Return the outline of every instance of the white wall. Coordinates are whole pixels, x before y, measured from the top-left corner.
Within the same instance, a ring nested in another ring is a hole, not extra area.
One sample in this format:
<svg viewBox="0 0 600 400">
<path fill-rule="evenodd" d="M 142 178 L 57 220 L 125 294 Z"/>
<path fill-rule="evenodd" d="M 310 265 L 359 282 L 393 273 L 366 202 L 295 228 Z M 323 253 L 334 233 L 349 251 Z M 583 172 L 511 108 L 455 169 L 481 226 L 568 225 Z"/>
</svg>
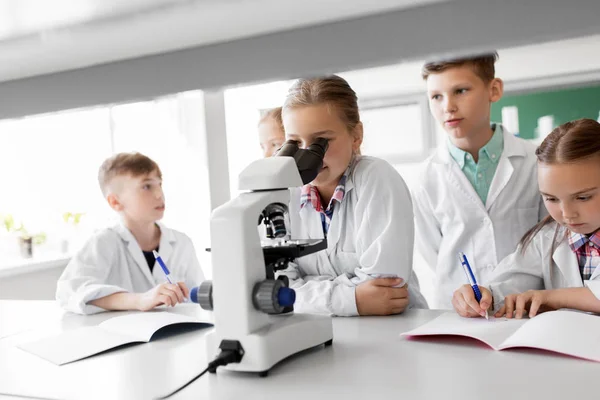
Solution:
<svg viewBox="0 0 600 400">
<path fill-rule="evenodd" d="M 7 276 L 0 278 L 0 300 L 9 299 L 36 300 L 55 300 L 56 283 L 66 265 L 66 261 L 63 265 L 56 265 L 51 268 Z"/>
<path fill-rule="evenodd" d="M 600 35 L 595 35 L 580 38 L 502 49 L 498 49 L 499 59 L 496 65 L 496 75 L 504 80 L 508 88 L 514 83 L 530 80 L 541 80 L 545 78 L 570 75 L 583 78 L 585 73 L 596 72 L 600 74 Z M 425 86 L 421 76 L 421 67 L 424 61 L 420 60 L 408 63 L 341 73 L 363 98 L 389 96 L 398 96 L 424 93 Z"/>
<path fill-rule="evenodd" d="M 437 56 L 447 56 L 481 51 L 491 47 L 507 47 L 600 34 L 600 25 L 597 17 L 600 12 L 600 2 L 585 0 L 556 1 L 540 0 L 507 0 L 491 2 L 476 0 L 454 0 L 336 22 L 197 47 L 73 70 L 0 83 L 0 119 L 108 103 L 124 102 L 196 89 L 206 90 L 343 70 L 366 68 Z M 1 56 L 0 61 L 10 62 Z"/>
</svg>

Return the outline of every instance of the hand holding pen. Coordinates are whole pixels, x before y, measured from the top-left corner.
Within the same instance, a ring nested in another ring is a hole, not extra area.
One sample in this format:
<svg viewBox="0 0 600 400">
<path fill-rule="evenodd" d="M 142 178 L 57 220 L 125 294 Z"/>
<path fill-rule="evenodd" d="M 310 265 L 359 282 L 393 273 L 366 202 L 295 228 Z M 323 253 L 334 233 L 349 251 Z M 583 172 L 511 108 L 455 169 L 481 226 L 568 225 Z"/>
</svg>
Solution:
<svg viewBox="0 0 600 400">
<path fill-rule="evenodd" d="M 175 306 L 176 304 L 186 302 L 189 297 L 189 291 L 184 282 L 171 283 L 170 272 L 159 254 L 155 251 L 153 251 L 156 260 L 165 274 L 167 282 L 163 283 L 144 293 L 139 294 L 138 299 L 138 304 L 136 308 L 143 311 L 149 310 L 163 304 L 167 306 Z"/>
<path fill-rule="evenodd" d="M 484 317 L 488 320 L 488 309 L 492 302 L 492 296 L 490 291 L 486 288 L 478 285 L 470 265 L 466 257 L 463 253 L 459 253 L 460 262 L 469 283 L 460 287 L 459 289 L 455 291 L 452 299 L 452 303 L 458 314 L 464 317 Z"/>
</svg>

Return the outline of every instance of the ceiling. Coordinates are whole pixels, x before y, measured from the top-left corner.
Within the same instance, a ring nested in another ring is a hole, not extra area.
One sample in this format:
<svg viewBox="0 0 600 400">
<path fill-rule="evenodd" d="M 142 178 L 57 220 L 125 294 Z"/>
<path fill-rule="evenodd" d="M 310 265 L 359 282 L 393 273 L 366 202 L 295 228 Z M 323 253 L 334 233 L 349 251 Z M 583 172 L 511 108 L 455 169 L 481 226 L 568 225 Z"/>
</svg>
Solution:
<svg viewBox="0 0 600 400">
<path fill-rule="evenodd" d="M 73 69 L 203 45 L 225 42 L 242 38 L 386 12 L 451 0 L 203 0 L 0 0 L 0 82 Z"/>
</svg>

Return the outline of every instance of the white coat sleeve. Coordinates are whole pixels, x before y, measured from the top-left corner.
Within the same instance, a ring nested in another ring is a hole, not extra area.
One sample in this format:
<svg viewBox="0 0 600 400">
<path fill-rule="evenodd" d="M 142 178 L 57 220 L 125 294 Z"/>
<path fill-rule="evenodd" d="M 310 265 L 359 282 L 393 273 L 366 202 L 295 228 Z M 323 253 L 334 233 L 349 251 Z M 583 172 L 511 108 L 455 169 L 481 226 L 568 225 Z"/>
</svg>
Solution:
<svg viewBox="0 0 600 400">
<path fill-rule="evenodd" d="M 494 312 L 500 309 L 504 302 L 505 297 L 510 294 L 522 293 L 529 290 L 540 290 L 545 288 L 544 282 L 543 267 L 542 263 L 545 258 L 541 252 L 539 244 L 534 238 L 527 247 L 523 254 L 520 245 L 516 251 L 508 256 L 499 263 L 491 280 L 489 286 L 493 296 L 494 308 Z"/>
<path fill-rule="evenodd" d="M 415 246 L 429 267 L 435 271 L 437 263 L 440 246 L 443 238 L 440 225 L 434 214 L 433 209 L 431 206 L 429 197 L 422 186 L 414 189 L 413 197 L 414 205 L 415 229 Z"/>
<path fill-rule="evenodd" d="M 95 236 L 87 242 L 81 250 L 74 255 L 63 272 L 57 283 L 56 299 L 61 307 L 68 311 L 80 314 L 93 314 L 106 311 L 105 309 L 89 304 L 90 301 L 120 292 L 127 291 L 119 286 L 105 284 L 112 268 L 117 266 L 114 238 L 105 234 Z"/>
<path fill-rule="evenodd" d="M 399 276 L 410 284 L 412 269 L 414 238 L 414 220 L 413 207 L 410 193 L 402 177 L 389 164 L 370 165 L 355 183 L 358 194 L 358 200 L 354 212 L 356 224 L 356 249 L 359 265 L 354 272 L 356 277 L 351 280 L 357 285 L 380 274 Z"/>
<path fill-rule="evenodd" d="M 337 277 L 325 275 L 302 275 L 296 263 L 289 262 L 287 269 L 280 272 L 289 278 L 291 287 L 297 292 L 297 300 L 294 306 L 295 311 L 309 313 L 322 313 L 340 316 L 354 316 L 358 315 L 355 298 L 355 285 L 351 283 L 346 275 L 341 275 Z"/>
</svg>

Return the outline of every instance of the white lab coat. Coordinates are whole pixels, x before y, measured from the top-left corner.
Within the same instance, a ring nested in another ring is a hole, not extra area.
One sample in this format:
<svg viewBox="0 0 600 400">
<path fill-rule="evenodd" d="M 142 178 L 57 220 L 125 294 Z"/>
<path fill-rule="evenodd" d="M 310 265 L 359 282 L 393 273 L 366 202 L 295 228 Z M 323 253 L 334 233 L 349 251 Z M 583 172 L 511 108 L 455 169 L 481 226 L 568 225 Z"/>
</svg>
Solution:
<svg viewBox="0 0 600 400">
<path fill-rule="evenodd" d="M 504 259 L 498 266 L 495 274 L 489 286 L 494 298 L 494 310 L 498 310 L 504 302 L 505 296 L 530 290 L 537 290 L 576 287 L 588 287 L 599 300 L 600 298 L 600 266 L 595 269 L 590 279 L 582 282 L 577 256 L 571 249 L 565 236 L 565 228 L 560 228 L 554 250 L 551 254 L 553 240 L 557 223 L 551 223 L 543 228 L 533 239 L 527 248 L 524 254 L 519 249 Z"/>
<path fill-rule="evenodd" d="M 484 205 L 471 184 L 450 154 L 446 143 L 442 143 L 435 153 L 424 163 L 419 187 L 413 189 L 415 211 L 416 245 L 425 260 L 435 273 L 435 308 L 452 309 L 451 301 L 454 289 L 467 282 L 458 257 L 458 252 L 464 252 L 469 260 L 479 284 L 485 285 L 489 282 L 495 268 L 501 260 L 514 251 L 521 237 L 547 213 L 538 190 L 537 175 L 537 164 L 534 145 L 507 132 L 498 124 L 495 129 L 502 129 L 504 137 L 504 147 Z"/>
<path fill-rule="evenodd" d="M 336 204 L 327 237 L 327 249 L 298 259 L 284 273 L 290 278 L 291 286 L 296 290 L 297 296 L 295 311 L 326 313 L 341 316 L 353 316 L 358 314 L 355 298 L 355 287 L 378 274 L 397 275 L 409 283 L 410 307 L 426 308 L 427 304 L 419 290 L 418 280 L 412 270 L 414 225 L 410 194 L 401 176 L 386 162 L 376 158 L 363 156 L 356 160 L 346 182 L 345 195 L 341 204 Z M 300 187 L 291 190 L 291 199 L 289 212 L 292 239 L 313 239 L 324 238 L 321 217 L 310 205 L 300 209 Z"/>
<path fill-rule="evenodd" d="M 101 308 L 87 303 L 93 300 L 119 292 L 143 293 L 166 281 L 166 276 L 157 263 L 151 272 L 140 247 L 131 232 L 122 223 L 97 232 L 70 261 L 57 283 L 56 299 L 65 310 L 81 314 L 90 314 L 106 311 Z M 162 224 L 158 224 L 161 230 L 159 249 L 161 257 L 169 269 L 171 282 L 183 281 L 189 289 L 200 284 L 204 279 L 193 245 L 189 237 L 182 233 L 168 228 Z"/>
</svg>

